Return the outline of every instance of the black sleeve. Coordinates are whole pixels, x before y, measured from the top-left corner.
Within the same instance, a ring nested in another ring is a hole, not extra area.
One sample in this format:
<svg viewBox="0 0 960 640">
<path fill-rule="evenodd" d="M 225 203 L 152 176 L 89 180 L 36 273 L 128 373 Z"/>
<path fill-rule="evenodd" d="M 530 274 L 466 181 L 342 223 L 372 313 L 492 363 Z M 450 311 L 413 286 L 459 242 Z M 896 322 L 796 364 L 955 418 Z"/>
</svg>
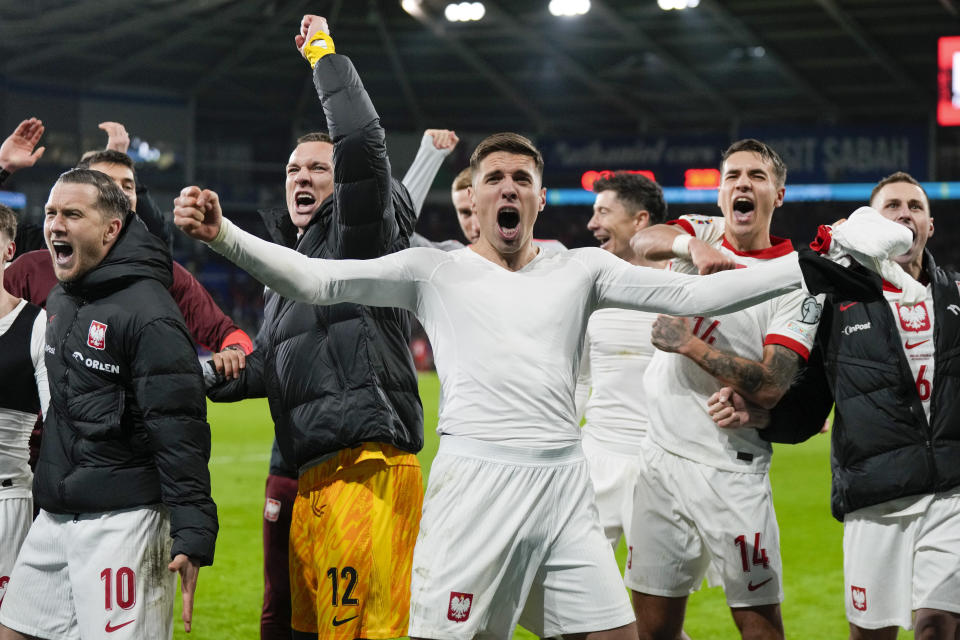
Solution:
<svg viewBox="0 0 960 640">
<path fill-rule="evenodd" d="M 134 338 L 134 351 L 130 360 L 133 392 L 141 412 L 159 476 L 162 502 L 169 510 L 172 542 L 171 558 L 181 553 L 186 554 L 196 564 L 203 566 L 212 564 L 218 527 L 217 510 L 211 496 L 208 464 L 210 453 L 210 429 L 206 419 L 206 405 L 201 372 L 192 341 L 183 325 L 171 319 L 161 318 L 142 327 Z"/>
<path fill-rule="evenodd" d="M 17 230 L 15 238 L 15 257 L 28 252 L 40 249 L 46 249 L 45 239 L 43 235 L 43 227 L 27 222 L 18 221 Z"/>
<path fill-rule="evenodd" d="M 148 190 L 145 186 L 137 185 L 137 203 L 136 212 L 152 234 L 162 240 L 168 249 L 172 247 L 173 235 L 173 226 L 171 220 L 163 214 L 150 195 Z"/>
<path fill-rule="evenodd" d="M 207 390 L 207 397 L 215 402 L 234 402 L 250 398 L 257 398 L 266 397 L 266 388 L 264 380 L 264 349 L 258 348 L 246 356 L 245 368 L 241 370 L 239 378 L 231 380 L 218 378 L 218 382 Z"/>
<path fill-rule="evenodd" d="M 336 258 L 367 259 L 377 257 L 389 252 L 400 235 L 400 227 L 395 215 L 391 170 L 385 142 L 385 134 L 376 111 L 350 59 L 344 55 L 332 54 L 319 59 L 314 69 L 314 83 L 326 117 L 329 133 L 334 143 L 334 185 L 333 204 L 339 239 Z"/>
<path fill-rule="evenodd" d="M 758 432 L 762 439 L 771 442 L 794 444 L 802 442 L 819 433 L 833 406 L 833 398 L 825 371 L 820 345 L 815 344 L 808 361 L 789 390 L 771 412 L 769 427 Z M 818 342 L 821 337 L 818 333 Z"/>
</svg>

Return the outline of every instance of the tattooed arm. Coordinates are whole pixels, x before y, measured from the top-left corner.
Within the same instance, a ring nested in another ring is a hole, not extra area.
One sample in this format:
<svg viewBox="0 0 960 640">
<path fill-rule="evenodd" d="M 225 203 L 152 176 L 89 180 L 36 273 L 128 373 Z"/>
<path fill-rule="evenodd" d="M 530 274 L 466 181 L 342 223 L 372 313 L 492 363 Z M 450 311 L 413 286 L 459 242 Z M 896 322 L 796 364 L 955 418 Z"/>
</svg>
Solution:
<svg viewBox="0 0 960 640">
<path fill-rule="evenodd" d="M 660 315 L 653 324 L 652 343 L 658 349 L 679 354 L 689 358 L 723 385 L 731 387 L 750 402 L 766 409 L 772 408 L 788 390 L 801 364 L 801 356 L 788 348 L 778 345 L 764 345 L 762 361 L 751 360 L 721 351 L 692 334 L 689 319 Z"/>
</svg>

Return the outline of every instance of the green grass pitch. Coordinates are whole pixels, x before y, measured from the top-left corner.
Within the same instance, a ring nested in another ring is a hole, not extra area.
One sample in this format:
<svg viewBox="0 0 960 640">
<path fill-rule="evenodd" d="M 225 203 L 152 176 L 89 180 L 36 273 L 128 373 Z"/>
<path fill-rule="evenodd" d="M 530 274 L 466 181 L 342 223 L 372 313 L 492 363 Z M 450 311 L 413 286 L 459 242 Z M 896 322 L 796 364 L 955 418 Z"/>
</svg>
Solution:
<svg viewBox="0 0 960 640">
<path fill-rule="evenodd" d="M 265 400 L 228 404 L 209 404 L 209 417 L 213 438 L 211 470 L 214 497 L 219 509 L 220 529 L 214 566 L 200 571 L 192 634 L 183 633 L 178 596 L 175 617 L 175 639 L 186 640 L 237 638 L 252 639 L 259 637 L 259 615 L 262 593 L 262 557 L 261 532 L 264 485 L 268 467 L 272 428 Z M 842 575 L 842 526 L 829 515 L 829 437 L 818 436 L 801 445 L 777 447 L 770 472 L 781 534 L 786 596 L 783 609 L 787 637 L 810 639 L 847 638 Z M 737 640 L 738 636 L 719 587 L 699 591 L 690 598 L 685 628 L 693 639 Z M 435 375 L 422 375 L 420 385 L 425 412 L 426 444 L 420 456 L 425 479 L 439 442 L 435 432 L 439 385 Z M 534 635 L 519 629 L 515 638 L 530 638 Z M 617 556 L 622 565 L 626 554 L 622 544 Z M 901 631 L 901 638 L 913 636 Z"/>
</svg>

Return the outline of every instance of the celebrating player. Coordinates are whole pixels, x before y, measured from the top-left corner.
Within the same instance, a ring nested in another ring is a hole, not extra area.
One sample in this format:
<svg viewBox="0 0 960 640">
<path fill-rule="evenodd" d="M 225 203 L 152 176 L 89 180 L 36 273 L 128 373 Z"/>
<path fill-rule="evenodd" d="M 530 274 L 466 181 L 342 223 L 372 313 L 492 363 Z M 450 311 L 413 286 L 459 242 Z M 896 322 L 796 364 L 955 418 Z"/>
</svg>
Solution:
<svg viewBox="0 0 960 640">
<path fill-rule="evenodd" d="M 295 637 L 346 638 L 392 638 L 406 635 L 409 606 L 409 577 L 422 500 L 422 474 L 415 454 L 423 445 L 422 409 L 409 347 L 410 317 L 406 311 L 347 304 L 319 307 L 276 291 L 267 296 L 264 321 L 256 349 L 236 380 L 225 380 L 208 392 L 212 399 L 223 402 L 267 395 L 277 436 L 267 484 L 264 516 L 265 590 L 262 638 L 289 637 L 291 624 Z M 334 52 L 325 19 L 306 15 L 296 42 L 310 64 L 330 134 L 312 133 L 300 138 L 286 165 L 286 207 L 264 212 L 266 225 L 279 246 L 296 246 L 298 255 L 336 260 L 375 257 L 405 248 L 416 217 L 406 189 L 392 179 L 383 127 L 350 59 Z M 289 534 L 289 578 L 286 548 Z M 381 544 L 380 534 L 392 542 Z"/>
<path fill-rule="evenodd" d="M 496 134 L 483 141 L 472 154 L 472 203 L 479 217 L 481 235 L 476 245 L 450 253 L 420 247 L 368 261 L 315 260 L 246 234 L 223 218 L 216 193 L 188 186 L 175 201 L 175 221 L 188 235 L 206 242 L 280 294 L 318 304 L 349 302 L 406 308 L 416 313 L 431 338 L 445 399 L 440 410 L 441 443 L 428 486 L 413 567 L 410 630 L 411 637 L 509 637 L 518 621 L 541 637 L 608 630 L 596 637 L 635 638 L 632 613 L 611 550 L 600 529 L 574 414 L 574 386 L 587 316 L 597 308 L 616 307 L 684 314 L 730 312 L 800 287 L 802 271 L 808 282 L 820 281 L 830 262 L 788 257 L 769 267 L 696 277 L 635 266 L 593 247 L 548 254 L 531 244 L 534 222 L 545 203 L 542 156 L 528 140 L 516 134 Z M 904 244 L 904 231 L 879 229 L 896 251 Z M 477 512 L 492 526 L 477 528 Z"/>
<path fill-rule="evenodd" d="M 636 475 L 642 471 L 640 448 L 648 428 L 647 401 L 643 393 L 643 374 L 655 350 L 650 341 L 650 330 L 656 315 L 619 309 L 601 309 L 590 316 L 584 340 L 583 353 L 576 390 L 578 416 L 585 415 L 582 444 L 596 496 L 601 525 L 610 544 L 615 548 L 630 526 Z M 660 185 L 641 175 L 619 172 L 595 181 L 593 188 L 597 195 L 588 228 L 601 243 L 601 248 L 632 264 L 662 268 L 662 262 L 648 263 L 633 251 L 629 242 L 638 230 L 666 221 L 666 205 Z"/>
<path fill-rule="evenodd" d="M 735 622 L 743 638 L 782 638 L 782 574 L 778 531 L 767 472 L 772 448 L 751 430 L 718 431 L 707 413 L 706 399 L 723 385 L 733 386 L 759 405 L 772 406 L 788 388 L 801 362 L 808 356 L 819 318 L 820 303 L 804 291 L 794 291 L 734 314 L 701 316 L 691 319 L 662 316 L 654 323 L 652 337 L 658 352 L 645 373 L 644 384 L 650 401 L 651 445 L 644 452 L 647 470 L 638 480 L 633 530 L 628 540 L 633 556 L 625 581 L 633 592 L 641 638 L 674 638 L 681 630 L 687 598 L 701 583 L 709 566 L 719 575 Z M 773 148 L 749 138 L 732 144 L 723 154 L 718 203 L 724 217 L 683 216 L 670 224 L 641 232 L 633 241 L 634 248 L 649 259 L 674 258 L 673 269 L 703 274 L 736 267 L 776 263 L 796 256 L 790 241 L 769 235 L 773 212 L 783 203 L 786 167 Z"/>
<path fill-rule="evenodd" d="M 200 367 L 181 316 L 166 290 L 171 281 L 170 258 L 164 246 L 129 211 L 129 200 L 115 183 L 101 172 L 79 169 L 64 173 L 52 188 L 46 207 L 45 235 L 59 284 L 48 300 L 45 357 L 51 384 L 51 398 L 33 488 L 41 510 L 27 536 L 10 579 L 0 616 L 6 638 L 98 637 L 124 627 L 131 637 L 170 637 L 176 571 L 181 575 L 185 629 L 190 630 L 199 567 L 212 564 L 218 523 L 207 470 L 210 441 Z"/>
</svg>

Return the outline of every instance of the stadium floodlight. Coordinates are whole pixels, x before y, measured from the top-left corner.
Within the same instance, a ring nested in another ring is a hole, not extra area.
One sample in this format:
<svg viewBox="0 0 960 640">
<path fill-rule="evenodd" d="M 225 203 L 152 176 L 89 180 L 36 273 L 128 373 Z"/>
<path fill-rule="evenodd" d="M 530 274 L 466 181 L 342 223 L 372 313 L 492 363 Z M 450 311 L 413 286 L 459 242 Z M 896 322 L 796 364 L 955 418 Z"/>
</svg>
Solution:
<svg viewBox="0 0 960 640">
<path fill-rule="evenodd" d="M 449 21 L 453 22 L 464 21 L 476 21 L 482 19 L 485 14 L 485 7 L 482 2 L 461 2 L 456 4 L 452 3 L 447 5 L 444 12 L 445 18 Z"/>
<path fill-rule="evenodd" d="M 421 12 L 420 5 L 420 0 L 401 0 L 401 6 L 408 14 L 415 15 Z"/>
<path fill-rule="evenodd" d="M 551 14 L 558 17 L 562 16 L 566 17 L 582 15 L 586 14 L 590 9 L 590 0 L 551 0 L 548 7 Z"/>
<path fill-rule="evenodd" d="M 658 0 L 657 4 L 663 11 L 676 10 L 683 10 L 689 8 L 695 8 L 700 5 L 700 0 Z"/>
</svg>

